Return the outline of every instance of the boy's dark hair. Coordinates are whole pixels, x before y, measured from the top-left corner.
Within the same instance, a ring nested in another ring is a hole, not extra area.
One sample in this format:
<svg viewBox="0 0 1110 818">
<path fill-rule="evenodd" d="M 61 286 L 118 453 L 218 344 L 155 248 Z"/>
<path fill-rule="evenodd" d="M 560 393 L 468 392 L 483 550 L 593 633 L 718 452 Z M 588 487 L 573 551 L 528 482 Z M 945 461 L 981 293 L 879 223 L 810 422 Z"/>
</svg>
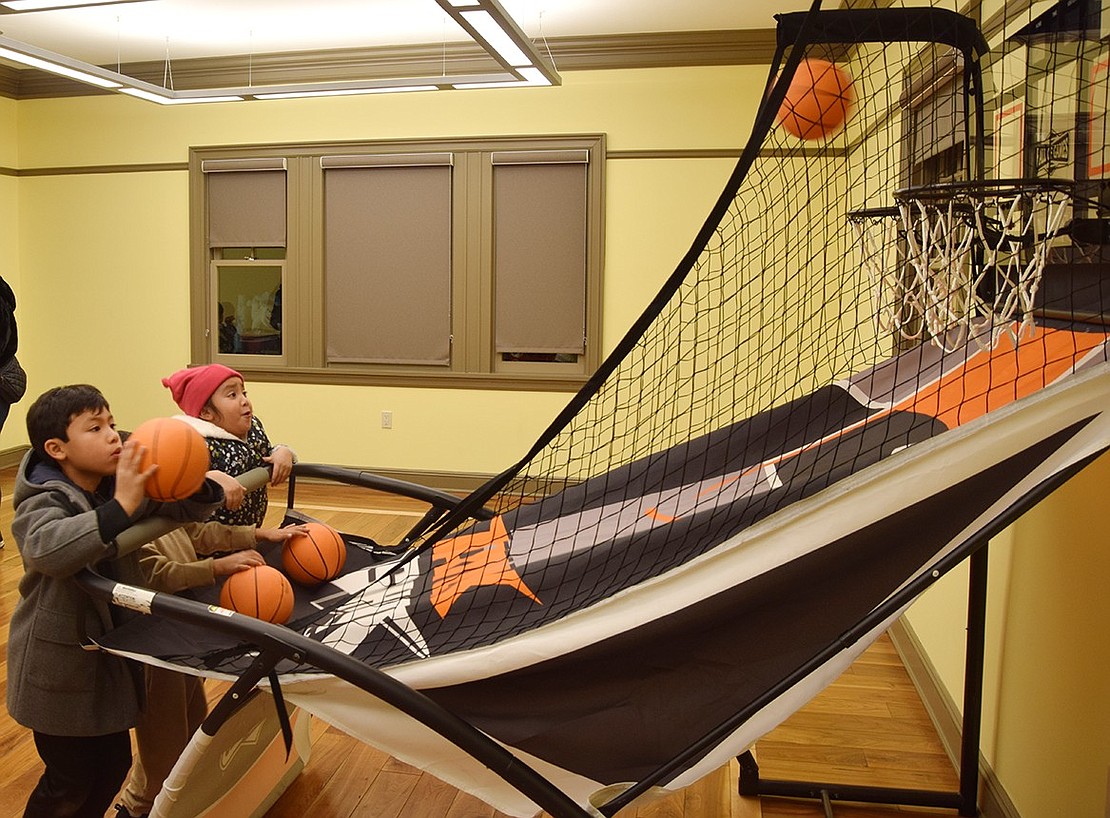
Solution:
<svg viewBox="0 0 1110 818">
<path fill-rule="evenodd" d="M 110 406 L 103 395 L 96 387 L 86 384 L 77 384 L 52 388 L 38 397 L 28 410 L 26 418 L 28 434 L 32 448 L 42 457 L 48 457 L 44 447 L 45 442 L 53 438 L 68 442 L 67 427 L 73 418 L 86 411 L 97 412 Z"/>
</svg>

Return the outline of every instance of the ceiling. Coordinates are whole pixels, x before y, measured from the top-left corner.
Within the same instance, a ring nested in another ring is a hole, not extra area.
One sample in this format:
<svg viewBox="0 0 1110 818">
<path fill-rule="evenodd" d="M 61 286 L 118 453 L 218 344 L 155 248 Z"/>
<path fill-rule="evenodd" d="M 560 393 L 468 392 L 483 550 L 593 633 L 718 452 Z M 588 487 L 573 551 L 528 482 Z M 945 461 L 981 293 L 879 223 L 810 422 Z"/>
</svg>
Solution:
<svg viewBox="0 0 1110 818">
<path fill-rule="evenodd" d="M 144 61 L 173 61 L 177 60 L 323 50 L 456 43 L 469 38 L 432 0 L 164 0 L 145 0 L 115 4 L 0 15 L 0 34 L 95 65 L 114 66 Z M 545 39 L 594 37 L 646 33 L 774 29 L 774 13 L 808 9 L 811 0 L 500 0 L 504 8 L 540 47 Z"/>
</svg>

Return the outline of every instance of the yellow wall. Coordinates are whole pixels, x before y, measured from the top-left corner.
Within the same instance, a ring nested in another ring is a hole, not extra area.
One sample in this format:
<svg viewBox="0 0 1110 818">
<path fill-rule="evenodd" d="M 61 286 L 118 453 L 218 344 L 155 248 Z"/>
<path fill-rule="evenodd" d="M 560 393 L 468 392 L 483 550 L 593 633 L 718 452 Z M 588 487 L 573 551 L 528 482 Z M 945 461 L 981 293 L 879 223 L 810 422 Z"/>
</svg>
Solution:
<svg viewBox="0 0 1110 818">
<path fill-rule="evenodd" d="M 22 356 L 29 373 L 32 396 L 57 383 L 89 380 L 104 389 L 122 426 L 132 427 L 147 417 L 176 411 L 158 379 L 188 363 L 188 173 L 136 166 L 186 162 L 190 146 L 246 143 L 597 132 L 607 133 L 609 151 L 740 148 L 745 140 L 765 76 L 764 67 L 729 67 L 568 73 L 563 87 L 163 107 L 118 95 L 18 102 L 18 164 L 22 170 L 120 166 L 123 172 L 23 176 L 18 179 Z M 498 472 L 520 456 L 570 397 L 568 393 L 502 392 L 256 383 L 249 388 L 272 439 L 290 442 L 306 460 L 379 468 L 475 473 Z M 733 166 L 730 159 L 615 159 L 608 161 L 603 344 L 610 349 L 687 248 Z M 26 402 L 14 409 L 10 429 L 21 429 Z M 380 430 L 380 411 L 393 411 L 393 430 Z M 10 430 L 3 441 L 8 448 L 20 442 Z"/>
<path fill-rule="evenodd" d="M 1045 816 L 1103 816 L 1110 805 L 1107 790 L 1110 762 L 1110 646 L 1106 627 L 1110 619 L 1110 538 L 1097 512 L 1105 509 L 1110 478 L 1110 456 L 1105 456 L 1022 519 L 1013 532 L 1015 557 L 1011 573 L 1001 673 L 1006 683 L 1001 686 L 996 766 L 1006 773 L 1007 790 L 1026 818 Z"/>
<path fill-rule="evenodd" d="M 1105 587 L 1110 574 L 1110 537 L 1105 531 L 1106 484 L 1110 477 L 1110 455 L 1105 455 L 999 535 L 990 544 L 982 752 L 1022 818 L 1037 818 L 1110 815 L 1110 698 L 1107 694 L 1110 671 L 1110 642 L 1105 631 L 1110 608 Z M 906 617 L 953 702 L 962 705 L 967 591 L 967 566 L 962 566 L 916 602 Z M 996 43 L 1048 8 L 1051 3 L 1013 4 L 992 0 L 980 8 L 985 21 L 1005 7 L 1012 16 L 1005 30 L 994 35 Z M 997 92 L 1019 88 L 1026 71 L 1024 49 L 1016 49 L 996 65 L 991 79 Z"/>
<path fill-rule="evenodd" d="M 19 240 L 20 210 L 18 200 L 19 180 L 13 173 L 18 164 L 18 104 L 12 100 L 0 97 L 0 274 L 12 287 L 19 299 L 20 283 L 19 254 L 18 250 Z M 13 447 L 26 440 L 26 434 L 22 427 L 23 417 L 19 408 L 15 407 L 12 412 L 13 418 L 7 422 L 0 436 L 0 451 Z"/>
<path fill-rule="evenodd" d="M 982 751 L 1022 818 L 1103 816 L 1110 800 L 1110 699 L 1107 695 L 1107 680 L 1110 676 L 1110 644 L 1106 632 L 1110 603 L 1105 587 L 1110 576 L 1110 538 L 1102 521 L 1110 475 L 1110 457 L 1107 453 L 997 537 L 990 544 L 990 562 Z M 954 702 L 962 706 L 967 588 L 967 568 L 963 565 L 917 601 L 906 617 Z"/>
<path fill-rule="evenodd" d="M 0 167 L 25 169 L 185 162 L 189 146 L 271 142 L 509 134 L 605 132 L 610 151 L 740 148 L 762 89 L 765 69 L 732 67 L 567 73 L 563 88 L 405 95 L 165 108 L 119 96 L 14 102 L 0 98 Z M 0 269 L 20 297 L 21 358 L 28 369 L 32 396 L 57 383 L 88 380 L 104 388 L 123 427 L 175 410 L 158 379 L 188 362 L 187 174 L 182 170 L 0 177 Z M 1024 817 L 1101 814 L 1105 797 L 1110 721 L 1105 579 L 1110 573 L 1105 532 L 1097 520 L 1110 473 L 1110 459 L 1104 458 L 992 544 L 984 751 Z M 273 439 L 289 442 L 308 460 L 381 468 L 483 473 L 496 472 L 517 458 L 568 399 L 568 394 L 323 386 L 259 383 L 250 390 Z M 732 167 L 730 159 L 611 159 L 608 163 L 603 344 L 610 349 L 687 248 Z M 907 617 L 954 700 L 961 698 L 966 570 L 960 569 L 918 602 Z M 0 449 L 25 443 L 22 403 L 0 438 Z M 384 408 L 394 412 L 394 430 L 382 431 L 376 421 Z"/>
</svg>

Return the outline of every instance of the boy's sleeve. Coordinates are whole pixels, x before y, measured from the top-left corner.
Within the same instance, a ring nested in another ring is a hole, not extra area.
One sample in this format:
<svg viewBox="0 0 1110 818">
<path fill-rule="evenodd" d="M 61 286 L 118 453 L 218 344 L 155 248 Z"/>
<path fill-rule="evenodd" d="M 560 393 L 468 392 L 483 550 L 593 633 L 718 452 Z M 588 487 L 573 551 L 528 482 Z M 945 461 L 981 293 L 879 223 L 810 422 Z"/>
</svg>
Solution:
<svg viewBox="0 0 1110 818">
<path fill-rule="evenodd" d="M 104 540 L 101 534 L 99 515 L 95 509 L 83 510 L 75 507 L 57 493 L 44 492 L 21 501 L 13 522 L 13 533 L 19 544 L 19 551 L 27 569 L 51 576 L 71 576 L 83 568 L 115 555 L 116 550 L 114 542 Z"/>
<path fill-rule="evenodd" d="M 147 585 L 153 590 L 174 593 L 191 588 L 211 586 L 216 580 L 213 558 L 198 556 L 221 551 L 245 550 L 256 545 L 254 526 L 228 526 L 215 522 L 187 524 L 180 529 L 141 547 L 139 557 L 141 570 Z"/>
<path fill-rule="evenodd" d="M 212 479 L 206 478 L 200 489 L 187 499 L 173 502 L 151 502 L 143 511 L 141 516 L 163 516 L 182 522 L 197 522 L 207 520 L 224 502 L 224 490 Z"/>
<path fill-rule="evenodd" d="M 232 526 L 217 522 L 186 525 L 185 529 L 191 538 L 194 549 L 199 554 L 209 554 L 218 552 L 237 551 L 253 548 L 257 545 L 254 526 Z"/>
<path fill-rule="evenodd" d="M 116 498 L 112 499 L 94 509 L 96 515 L 101 538 L 104 542 L 114 544 L 115 539 L 131 525 L 131 520 Z"/>
<path fill-rule="evenodd" d="M 215 582 L 214 561 L 211 557 L 190 561 L 178 561 L 160 551 L 157 540 L 141 547 L 139 553 L 140 568 L 147 586 L 153 590 L 171 593 L 176 593 L 185 589 L 212 586 Z"/>
</svg>

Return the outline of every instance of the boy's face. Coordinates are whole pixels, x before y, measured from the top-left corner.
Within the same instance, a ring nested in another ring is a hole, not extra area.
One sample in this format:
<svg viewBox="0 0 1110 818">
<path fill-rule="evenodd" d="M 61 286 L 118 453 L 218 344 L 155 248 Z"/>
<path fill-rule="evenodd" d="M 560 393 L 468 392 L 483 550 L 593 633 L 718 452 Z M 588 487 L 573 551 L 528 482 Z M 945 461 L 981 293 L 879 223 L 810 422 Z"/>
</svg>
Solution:
<svg viewBox="0 0 1110 818">
<path fill-rule="evenodd" d="M 224 380 L 214 392 L 209 400 L 212 409 L 205 408 L 199 416 L 203 419 L 212 422 L 239 438 L 245 438 L 250 427 L 253 414 L 253 409 L 243 382 L 240 378 L 233 376 Z"/>
<path fill-rule="evenodd" d="M 87 410 L 74 416 L 67 426 L 67 440 L 52 438 L 46 442 L 44 447 L 48 454 L 57 461 L 66 475 L 78 485 L 89 490 L 95 489 L 103 477 L 115 474 L 122 449 L 122 441 L 116 429 L 113 416 L 107 407 L 96 411 Z"/>
</svg>

